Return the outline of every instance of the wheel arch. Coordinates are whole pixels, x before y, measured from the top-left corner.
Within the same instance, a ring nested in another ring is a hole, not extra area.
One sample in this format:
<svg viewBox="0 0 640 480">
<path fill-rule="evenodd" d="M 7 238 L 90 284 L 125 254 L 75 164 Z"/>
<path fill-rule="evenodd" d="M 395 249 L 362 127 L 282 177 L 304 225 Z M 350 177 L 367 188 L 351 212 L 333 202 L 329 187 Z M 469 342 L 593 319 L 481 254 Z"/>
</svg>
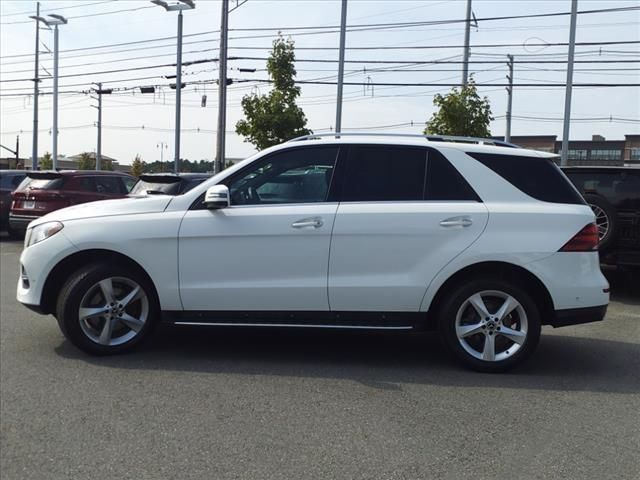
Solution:
<svg viewBox="0 0 640 480">
<path fill-rule="evenodd" d="M 447 295 L 461 284 L 474 278 L 483 277 L 489 277 L 512 282 L 522 287 L 532 296 L 534 301 L 539 308 L 542 324 L 550 324 L 556 316 L 552 298 L 547 288 L 539 278 L 527 269 L 511 263 L 495 261 L 486 261 L 467 266 L 452 275 L 439 287 L 428 308 L 427 325 L 428 329 L 435 329 L 437 324 L 436 314 Z"/>
<path fill-rule="evenodd" d="M 89 249 L 76 252 L 64 258 L 52 269 L 45 282 L 41 296 L 41 306 L 43 313 L 50 314 L 55 314 L 56 305 L 57 299 L 63 286 L 71 274 L 82 267 L 93 263 L 104 262 L 113 265 L 117 265 L 132 269 L 146 279 L 153 288 L 153 294 L 156 302 L 159 300 L 157 288 L 151 277 L 141 265 L 131 258 L 121 253 L 115 251 L 104 249 Z"/>
</svg>

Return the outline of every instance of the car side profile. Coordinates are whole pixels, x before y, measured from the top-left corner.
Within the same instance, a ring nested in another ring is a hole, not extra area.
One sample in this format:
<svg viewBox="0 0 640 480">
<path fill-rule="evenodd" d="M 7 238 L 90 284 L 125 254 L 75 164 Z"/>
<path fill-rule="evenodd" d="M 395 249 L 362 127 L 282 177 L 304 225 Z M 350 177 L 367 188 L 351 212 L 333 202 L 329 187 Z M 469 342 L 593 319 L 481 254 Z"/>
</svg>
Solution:
<svg viewBox="0 0 640 480">
<path fill-rule="evenodd" d="M 542 325 L 561 326 L 603 320 L 609 300 L 609 287 L 599 268 L 594 214 L 548 154 L 503 146 L 487 145 L 481 140 L 382 135 L 366 136 L 342 134 L 339 138 L 315 135 L 270 148 L 226 170 L 179 196 L 158 195 L 86 204 L 57 211 L 29 224 L 17 288 L 17 300 L 37 312 L 54 315 L 66 337 L 77 347 L 92 354 L 109 354 L 127 351 L 145 339 L 159 320 L 179 325 L 400 330 L 437 330 L 447 348 L 467 366 L 480 371 L 504 371 L 523 361 L 536 349 Z"/>
<path fill-rule="evenodd" d="M 624 166 L 574 166 L 572 167 L 563 167 L 563 171 L 581 193 L 594 212 L 599 234 L 599 247 L 601 263 L 630 267 L 640 267 L 640 167 Z"/>
<path fill-rule="evenodd" d="M 94 201 L 124 197 L 135 182 L 135 178 L 122 172 L 81 170 L 70 170 L 58 171 L 30 171 L 24 180 L 12 194 L 13 200 L 9 216 L 9 223 L 13 231 L 24 233 L 29 223 L 34 220 L 53 211 L 70 206 Z"/>
<path fill-rule="evenodd" d="M 18 236 L 18 232 L 14 231 L 9 224 L 9 214 L 12 201 L 11 194 L 20 184 L 26 176 L 27 172 L 26 170 L 0 170 L 0 231 L 5 230 L 10 237 L 14 238 Z"/>
</svg>

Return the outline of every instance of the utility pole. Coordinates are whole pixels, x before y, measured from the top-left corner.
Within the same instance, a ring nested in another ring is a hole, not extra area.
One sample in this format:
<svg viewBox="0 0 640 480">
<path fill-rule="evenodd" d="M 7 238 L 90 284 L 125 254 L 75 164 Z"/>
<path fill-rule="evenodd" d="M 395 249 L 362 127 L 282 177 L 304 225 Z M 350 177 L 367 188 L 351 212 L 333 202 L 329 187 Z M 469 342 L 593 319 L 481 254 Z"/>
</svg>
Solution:
<svg viewBox="0 0 640 480">
<path fill-rule="evenodd" d="M 160 157 L 161 167 L 164 172 L 163 159 L 163 153 L 164 149 L 168 148 L 168 145 L 164 142 L 159 142 L 156 147 L 160 149 Z"/>
<path fill-rule="evenodd" d="M 31 165 L 32 171 L 36 171 L 38 166 L 38 116 L 39 76 L 39 31 L 40 27 L 38 18 L 40 15 L 40 2 L 37 3 L 36 24 L 35 57 L 34 78 L 34 106 L 33 121 L 32 144 L 32 160 Z"/>
<path fill-rule="evenodd" d="M 101 170 L 102 152 L 102 94 L 111 94 L 113 90 L 111 89 L 102 89 L 102 83 L 97 83 L 97 89 L 94 89 L 94 92 L 97 93 L 98 97 L 91 97 L 98 101 L 98 106 L 92 105 L 92 107 L 97 109 L 98 113 L 98 119 L 96 124 L 97 128 L 97 141 L 96 160 L 96 164 L 95 166 L 96 170 Z"/>
<path fill-rule="evenodd" d="M 346 31 L 347 7 L 347 0 L 342 0 L 341 16 L 340 37 L 339 66 L 337 92 L 336 121 L 335 132 L 340 134 L 341 130 L 342 103 L 343 97 L 343 88 L 344 66 Z"/>
<path fill-rule="evenodd" d="M 220 42 L 219 59 L 218 100 L 217 144 L 215 166 L 215 173 L 219 173 L 224 169 L 225 155 L 226 106 L 227 72 L 227 49 L 228 27 L 229 4 L 228 0 L 222 0 L 221 13 Z"/>
<path fill-rule="evenodd" d="M 472 0 L 467 0 L 466 16 L 465 29 L 464 50 L 463 55 L 463 64 L 462 85 L 467 87 L 468 81 L 468 68 L 470 44 L 470 37 L 471 15 L 472 10 L 471 5 Z"/>
<path fill-rule="evenodd" d="M 505 142 L 511 142 L 511 132 L 512 110 L 513 84 L 513 76 L 514 58 L 511 54 L 507 54 L 508 60 L 509 73 L 507 77 L 509 85 L 506 89 L 508 93 L 508 99 L 506 117 L 506 125 Z"/>
<path fill-rule="evenodd" d="M 52 149 L 53 151 L 52 156 L 53 170 L 57 168 L 58 111 L 58 56 L 59 52 L 58 43 L 58 25 L 67 24 L 68 20 L 63 16 L 55 14 L 49 14 L 50 19 L 43 18 L 38 15 L 29 17 L 34 19 L 38 22 L 42 22 L 49 27 L 54 26 L 54 67 L 53 90 L 53 114 Z M 34 101 L 36 115 L 34 115 L 34 135 L 37 131 L 37 95 L 36 93 Z M 38 55 L 38 44 L 36 44 L 36 80 L 37 76 L 38 65 L 37 61 Z M 35 91 L 37 92 L 37 79 L 35 85 Z M 37 35 L 38 41 L 40 36 Z M 35 149 L 37 150 L 37 145 Z"/>
<path fill-rule="evenodd" d="M 167 12 L 178 11 L 177 42 L 176 84 L 175 126 L 175 142 L 174 169 L 175 173 L 179 173 L 180 151 L 181 117 L 181 90 L 183 86 L 181 79 L 182 59 L 182 45 L 183 17 L 182 10 L 190 9 L 194 9 L 195 5 L 193 0 L 179 0 L 179 4 L 170 4 L 163 0 L 151 0 L 151 3 L 163 7 Z"/>
<path fill-rule="evenodd" d="M 568 166 L 568 152 L 570 127 L 571 102 L 573 75 L 575 44 L 577 13 L 577 0 L 572 0 L 571 11 L 569 48 L 568 55 L 567 74 L 565 100 L 563 132 L 561 158 L 561 166 Z"/>
</svg>

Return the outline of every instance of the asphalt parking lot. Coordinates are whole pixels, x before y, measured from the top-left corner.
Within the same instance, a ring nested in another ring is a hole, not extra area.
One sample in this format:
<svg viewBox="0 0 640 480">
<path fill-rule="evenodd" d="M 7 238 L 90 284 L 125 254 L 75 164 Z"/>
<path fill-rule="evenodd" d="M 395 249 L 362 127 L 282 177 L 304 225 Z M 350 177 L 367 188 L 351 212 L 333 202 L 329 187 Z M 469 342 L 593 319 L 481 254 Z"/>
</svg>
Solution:
<svg viewBox="0 0 640 480">
<path fill-rule="evenodd" d="M 640 471 L 640 278 L 609 270 L 613 298 L 605 322 L 554 330 L 545 326 L 539 348 L 530 362 L 508 374 L 492 375 L 469 372 L 454 364 L 433 335 L 418 335 L 162 328 L 136 353 L 108 358 L 87 357 L 64 340 L 53 317 L 38 316 L 15 302 L 18 259 L 22 243 L 0 239 L 0 478 L 6 479 L 114 478 L 147 479 L 325 479 L 596 478 L 637 479 Z"/>
</svg>

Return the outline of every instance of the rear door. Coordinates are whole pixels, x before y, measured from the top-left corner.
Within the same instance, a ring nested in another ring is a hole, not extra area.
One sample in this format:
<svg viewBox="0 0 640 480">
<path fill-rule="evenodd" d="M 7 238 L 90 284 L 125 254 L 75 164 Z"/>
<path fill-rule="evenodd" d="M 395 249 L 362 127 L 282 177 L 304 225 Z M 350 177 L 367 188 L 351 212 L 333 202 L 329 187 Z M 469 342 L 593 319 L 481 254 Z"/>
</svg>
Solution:
<svg viewBox="0 0 640 480">
<path fill-rule="evenodd" d="M 453 166 L 436 149 L 413 147 L 376 145 L 376 146 L 351 146 L 343 171 L 340 199 L 333 230 L 330 253 L 328 286 L 331 311 L 364 311 L 395 312 L 418 311 L 427 286 L 438 271 L 475 241 L 484 229 L 488 218 L 487 210 L 474 191 Z"/>
</svg>

